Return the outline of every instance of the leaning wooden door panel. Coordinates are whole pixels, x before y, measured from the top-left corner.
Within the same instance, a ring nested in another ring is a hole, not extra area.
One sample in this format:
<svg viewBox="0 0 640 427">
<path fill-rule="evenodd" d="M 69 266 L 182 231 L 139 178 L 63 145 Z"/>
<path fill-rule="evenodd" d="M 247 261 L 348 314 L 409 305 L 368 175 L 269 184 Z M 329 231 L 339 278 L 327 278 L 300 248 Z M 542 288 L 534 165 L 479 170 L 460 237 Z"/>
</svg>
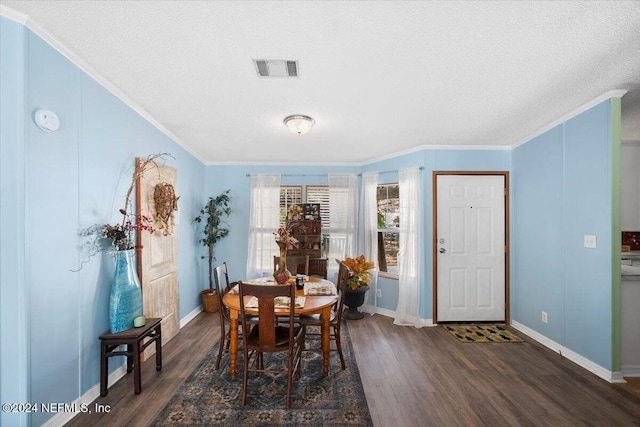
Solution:
<svg viewBox="0 0 640 427">
<path fill-rule="evenodd" d="M 162 338 L 163 344 L 167 342 L 179 332 L 179 290 L 177 260 L 177 229 L 170 218 L 165 217 L 161 220 L 158 214 L 159 208 L 154 199 L 155 188 L 165 188 L 167 184 L 175 188 L 177 173 L 175 168 L 164 165 L 152 168 L 143 174 L 138 183 L 138 197 L 137 204 L 139 213 L 153 219 L 156 230 L 155 234 L 144 233 L 139 236 L 141 244 L 141 282 L 143 298 L 143 312 L 146 317 L 153 317 L 162 318 Z M 151 345 L 145 352 L 145 357 L 149 357 L 156 351 Z"/>
<path fill-rule="evenodd" d="M 142 257 L 143 263 L 147 262 L 146 268 L 143 266 L 143 311 L 147 317 L 159 317 L 163 319 L 162 329 L 163 343 L 167 342 L 179 332 L 179 318 L 178 305 L 179 297 L 175 245 L 173 241 L 175 236 L 165 236 L 160 234 L 152 237 L 145 248 L 147 255 Z"/>
</svg>

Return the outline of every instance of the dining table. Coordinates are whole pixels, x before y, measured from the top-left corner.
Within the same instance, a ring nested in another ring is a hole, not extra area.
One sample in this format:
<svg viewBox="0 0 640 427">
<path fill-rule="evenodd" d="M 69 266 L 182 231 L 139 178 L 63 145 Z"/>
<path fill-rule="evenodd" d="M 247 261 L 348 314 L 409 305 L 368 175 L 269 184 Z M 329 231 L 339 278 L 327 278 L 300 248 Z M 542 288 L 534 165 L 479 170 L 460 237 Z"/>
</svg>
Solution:
<svg viewBox="0 0 640 427">
<path fill-rule="evenodd" d="M 323 375 L 327 376 L 329 372 L 330 350 L 330 324 L 332 307 L 338 300 L 335 284 L 325 279 L 313 277 L 306 277 L 303 289 L 296 289 L 296 297 L 304 296 L 304 306 L 294 306 L 295 315 L 301 315 L 320 314 L 322 322 L 321 335 L 323 362 Z M 226 293 L 223 298 L 223 304 L 229 309 L 230 319 L 230 374 L 233 379 L 237 376 L 238 337 L 238 333 L 240 306 L 239 295 L 235 286 L 231 291 Z M 245 314 L 258 315 L 258 308 L 246 305 L 253 296 L 244 295 Z M 259 283 L 267 285 L 277 285 L 272 278 L 260 278 L 247 281 L 251 283 Z M 275 308 L 276 315 L 289 316 L 289 308 Z M 289 279 L 289 285 L 295 281 L 295 277 Z"/>
</svg>

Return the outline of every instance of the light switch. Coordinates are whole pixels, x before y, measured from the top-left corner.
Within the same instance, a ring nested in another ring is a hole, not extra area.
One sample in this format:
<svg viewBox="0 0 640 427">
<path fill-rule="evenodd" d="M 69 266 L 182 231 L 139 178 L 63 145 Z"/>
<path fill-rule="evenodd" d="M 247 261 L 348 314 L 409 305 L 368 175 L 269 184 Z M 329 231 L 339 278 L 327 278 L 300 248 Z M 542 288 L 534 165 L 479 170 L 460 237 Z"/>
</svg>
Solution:
<svg viewBox="0 0 640 427">
<path fill-rule="evenodd" d="M 592 235 L 584 235 L 584 247 L 587 248 L 596 248 L 596 236 Z"/>
</svg>

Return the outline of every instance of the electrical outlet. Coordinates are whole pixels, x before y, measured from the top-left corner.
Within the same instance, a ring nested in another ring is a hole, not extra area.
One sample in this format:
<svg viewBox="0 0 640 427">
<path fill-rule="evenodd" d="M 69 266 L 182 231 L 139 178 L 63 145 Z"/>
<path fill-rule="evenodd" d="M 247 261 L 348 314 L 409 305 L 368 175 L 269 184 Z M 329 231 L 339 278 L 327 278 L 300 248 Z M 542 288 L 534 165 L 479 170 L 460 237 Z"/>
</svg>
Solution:
<svg viewBox="0 0 640 427">
<path fill-rule="evenodd" d="M 596 236 L 594 235 L 584 235 L 584 247 L 587 248 L 591 248 L 595 249 L 597 247 L 597 243 Z"/>
<path fill-rule="evenodd" d="M 377 289 L 376 292 L 376 297 L 378 298 L 382 298 L 382 289 Z"/>
<path fill-rule="evenodd" d="M 544 324 L 548 323 L 548 314 L 546 312 L 542 311 L 541 319 Z"/>
</svg>

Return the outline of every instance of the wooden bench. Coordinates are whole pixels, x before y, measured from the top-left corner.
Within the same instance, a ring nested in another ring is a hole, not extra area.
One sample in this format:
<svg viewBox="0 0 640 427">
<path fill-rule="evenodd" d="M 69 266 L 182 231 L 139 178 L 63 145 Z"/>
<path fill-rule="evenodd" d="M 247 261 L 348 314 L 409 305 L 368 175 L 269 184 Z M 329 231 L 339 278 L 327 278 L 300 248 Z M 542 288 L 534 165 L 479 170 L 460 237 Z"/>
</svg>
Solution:
<svg viewBox="0 0 640 427">
<path fill-rule="evenodd" d="M 127 356 L 127 373 L 134 372 L 134 388 L 135 394 L 140 394 L 141 390 L 141 373 L 140 356 L 144 349 L 154 342 L 156 343 L 156 371 L 160 371 L 162 367 L 161 338 L 161 318 L 148 318 L 144 327 L 134 328 L 116 333 L 106 333 L 100 336 L 101 346 L 100 377 L 100 394 L 102 398 L 108 394 L 108 358 L 115 356 Z M 126 350 L 124 351 L 118 349 L 121 345 L 126 345 Z M 143 342 L 145 338 L 150 338 L 145 342 Z"/>
</svg>

